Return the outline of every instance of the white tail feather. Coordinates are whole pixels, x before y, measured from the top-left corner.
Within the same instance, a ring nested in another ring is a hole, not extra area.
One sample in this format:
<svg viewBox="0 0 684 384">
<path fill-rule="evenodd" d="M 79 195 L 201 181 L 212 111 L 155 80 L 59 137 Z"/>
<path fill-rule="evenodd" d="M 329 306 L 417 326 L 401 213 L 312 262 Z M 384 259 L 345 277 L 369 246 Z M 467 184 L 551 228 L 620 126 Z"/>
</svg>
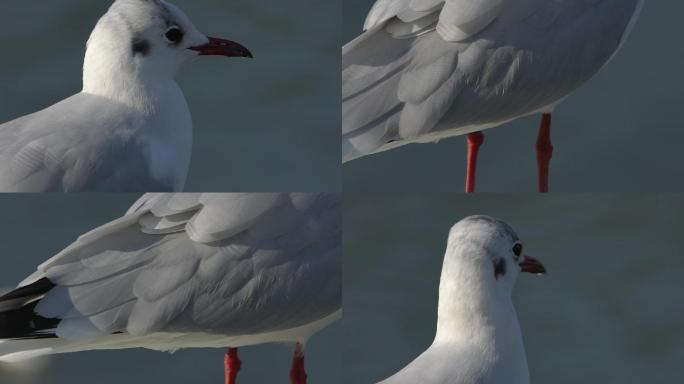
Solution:
<svg viewBox="0 0 684 384">
<path fill-rule="evenodd" d="M 65 342 L 58 339 L 40 339 L 36 340 L 0 340 L 0 362 L 9 363 L 15 363 L 20 362 L 38 357 L 55 353 L 55 348 L 64 343 Z"/>
<path fill-rule="evenodd" d="M 42 356 L 53 354 L 69 353 L 92 350 L 115 349 L 120 349 L 142 347 L 146 347 L 146 344 L 140 342 L 137 338 L 127 335 L 108 335 L 99 338 L 84 340 L 66 340 L 62 338 L 53 338 L 26 340 L 0 340 L 0 362 L 9 363 L 13 363 L 20 362 Z M 159 350 L 165 350 L 163 347 Z"/>
</svg>

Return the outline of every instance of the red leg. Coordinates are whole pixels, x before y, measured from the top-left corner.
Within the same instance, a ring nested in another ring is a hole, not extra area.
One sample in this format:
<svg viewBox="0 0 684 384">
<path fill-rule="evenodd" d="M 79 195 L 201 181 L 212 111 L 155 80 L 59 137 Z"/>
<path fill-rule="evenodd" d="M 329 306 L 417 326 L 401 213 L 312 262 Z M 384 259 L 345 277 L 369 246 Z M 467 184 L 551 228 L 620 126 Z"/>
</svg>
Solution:
<svg viewBox="0 0 684 384">
<path fill-rule="evenodd" d="M 551 143 L 550 133 L 551 125 L 551 114 L 546 113 L 542 115 L 541 124 L 536 144 L 538 171 L 538 190 L 543 193 L 547 193 L 549 188 L 549 166 L 553 151 L 553 147 Z"/>
<path fill-rule="evenodd" d="M 484 134 L 481 132 L 475 132 L 467 135 L 467 163 L 466 186 L 466 193 L 473 193 L 475 188 L 476 165 L 479 149 L 484 141 Z"/>
<path fill-rule="evenodd" d="M 237 352 L 237 348 L 229 348 L 225 355 L 224 359 L 225 381 L 226 384 L 236 384 L 237 376 L 239 371 L 241 367 L 241 362 L 238 357 Z"/>
<path fill-rule="evenodd" d="M 304 354 L 302 346 L 300 343 L 297 343 L 295 349 L 293 356 L 292 365 L 290 373 L 290 384 L 307 384 L 307 377 L 304 366 Z"/>
</svg>

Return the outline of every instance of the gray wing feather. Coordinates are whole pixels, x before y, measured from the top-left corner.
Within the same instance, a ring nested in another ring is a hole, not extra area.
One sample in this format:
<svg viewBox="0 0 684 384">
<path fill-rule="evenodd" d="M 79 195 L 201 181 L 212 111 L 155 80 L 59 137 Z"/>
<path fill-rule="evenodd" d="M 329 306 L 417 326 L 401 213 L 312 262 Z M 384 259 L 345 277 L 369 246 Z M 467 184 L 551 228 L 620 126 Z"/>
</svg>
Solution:
<svg viewBox="0 0 684 384">
<path fill-rule="evenodd" d="M 36 309 L 41 316 L 62 318 L 57 333 L 63 338 L 80 339 L 118 332 L 141 335 L 157 332 L 200 332 L 233 335 L 279 330 L 304 325 L 337 311 L 341 305 L 341 219 L 339 196 L 332 194 L 191 194 L 187 195 L 146 195 L 132 207 L 133 213 L 82 236 L 72 246 L 39 267 L 39 271 L 57 285 L 39 303 Z M 172 216 L 164 221 L 153 212 L 164 212 Z"/>
<path fill-rule="evenodd" d="M 466 127 L 495 125 L 554 105 L 597 73 L 613 55 L 620 45 L 638 4 L 638 0 L 567 0 L 551 1 L 529 0 L 505 2 L 498 18 L 478 33 L 462 41 L 446 41 L 436 30 L 436 22 L 429 25 L 417 23 L 415 18 L 402 19 L 399 15 L 413 4 L 408 0 L 387 3 L 385 7 L 371 12 L 369 30 L 343 48 L 342 67 L 343 91 L 343 139 L 344 161 L 376 152 L 390 146 L 412 142 L 433 141 L 440 137 L 466 133 Z M 432 10 L 432 20 L 443 11 L 439 8 Z M 424 3 L 426 10 L 435 3 Z"/>
<path fill-rule="evenodd" d="M 505 0 L 378 0 L 371 10 L 364 26 L 365 31 L 395 17 L 406 24 L 419 29 L 419 25 L 412 25 L 419 20 L 423 20 L 423 26 L 425 27 L 426 16 L 432 15 L 429 19 L 433 22 L 440 22 L 435 26 L 438 32 L 446 41 L 459 41 L 478 33 L 498 17 L 503 7 Z M 403 34 L 392 33 L 397 38 Z"/>
</svg>

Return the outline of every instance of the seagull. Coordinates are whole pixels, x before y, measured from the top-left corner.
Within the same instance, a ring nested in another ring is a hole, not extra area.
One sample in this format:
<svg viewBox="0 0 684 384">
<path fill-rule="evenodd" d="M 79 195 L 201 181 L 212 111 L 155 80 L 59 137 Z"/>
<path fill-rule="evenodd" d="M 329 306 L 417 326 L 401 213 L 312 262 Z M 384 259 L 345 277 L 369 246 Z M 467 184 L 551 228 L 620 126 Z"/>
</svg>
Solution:
<svg viewBox="0 0 684 384">
<path fill-rule="evenodd" d="M 15 289 L 0 297 L 0 362 L 14 363 L 43 355 L 102 349 L 145 348 L 162 351 L 173 351 L 183 348 L 229 348 L 224 356 L 225 384 L 235 384 L 241 364 L 237 352 L 237 347 L 267 343 L 290 343 L 294 345 L 290 383 L 305 384 L 304 346 L 312 335 L 341 317 L 341 212 L 339 195 L 326 193 L 146 194 L 122 217 L 80 236 L 76 242 L 42 264 Z"/>
<path fill-rule="evenodd" d="M 466 192 L 474 192 L 477 156 L 484 139 L 482 131 L 525 116 L 542 114 L 537 142 L 538 188 L 540 192 L 548 192 L 548 172 L 553 149 L 550 138 L 551 116 L 556 106 L 604 67 L 622 46 L 633 27 L 643 6 L 642 0 L 377 0 L 364 23 L 365 32 L 342 48 L 343 162 L 408 144 L 434 142 L 451 136 L 467 135 Z"/>
<path fill-rule="evenodd" d="M 192 120 L 184 95 L 174 78 L 180 69 L 197 56 L 216 55 L 231 57 L 253 57 L 248 49 L 233 41 L 210 37 L 200 33 L 185 14 L 173 5 L 161 0 L 116 0 L 95 27 L 87 43 L 83 71 L 83 87 L 82 91 L 43 110 L 0 125 L 0 192 L 76 192 L 83 191 L 130 192 L 178 192 L 184 188 L 190 161 L 192 146 Z"/>
<path fill-rule="evenodd" d="M 450 232 L 440 280 L 437 329 L 433 344 L 407 366 L 380 384 L 472 384 L 476 383 L 499 384 L 530 384 L 529 375 L 521 331 L 511 297 L 513 288 L 519 273 L 545 274 L 547 269 L 537 260 L 523 254 L 523 245 L 512 228 L 504 222 L 487 216 L 470 216 L 453 226 Z"/>
</svg>

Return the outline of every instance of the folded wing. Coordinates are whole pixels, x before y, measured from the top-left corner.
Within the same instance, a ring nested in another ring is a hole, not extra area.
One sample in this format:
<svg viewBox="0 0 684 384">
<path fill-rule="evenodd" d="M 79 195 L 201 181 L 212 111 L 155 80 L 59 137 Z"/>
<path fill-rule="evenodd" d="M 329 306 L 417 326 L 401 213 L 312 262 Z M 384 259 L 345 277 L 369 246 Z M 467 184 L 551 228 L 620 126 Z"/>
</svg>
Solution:
<svg viewBox="0 0 684 384">
<path fill-rule="evenodd" d="M 7 313 L 31 306 L 30 311 L 42 320 L 43 327 L 21 335 L 2 335 L 3 338 L 28 338 L 32 333 L 73 340 L 85 340 L 118 333 L 139 336 L 158 332 L 191 333 L 196 332 L 235 335 L 275 331 L 304 325 L 337 311 L 341 306 L 341 220 L 339 197 L 334 194 L 154 194 L 146 195 L 123 217 L 84 235 L 61 253 L 46 262 L 14 292 L 0 298 L 0 311 Z"/>
</svg>

